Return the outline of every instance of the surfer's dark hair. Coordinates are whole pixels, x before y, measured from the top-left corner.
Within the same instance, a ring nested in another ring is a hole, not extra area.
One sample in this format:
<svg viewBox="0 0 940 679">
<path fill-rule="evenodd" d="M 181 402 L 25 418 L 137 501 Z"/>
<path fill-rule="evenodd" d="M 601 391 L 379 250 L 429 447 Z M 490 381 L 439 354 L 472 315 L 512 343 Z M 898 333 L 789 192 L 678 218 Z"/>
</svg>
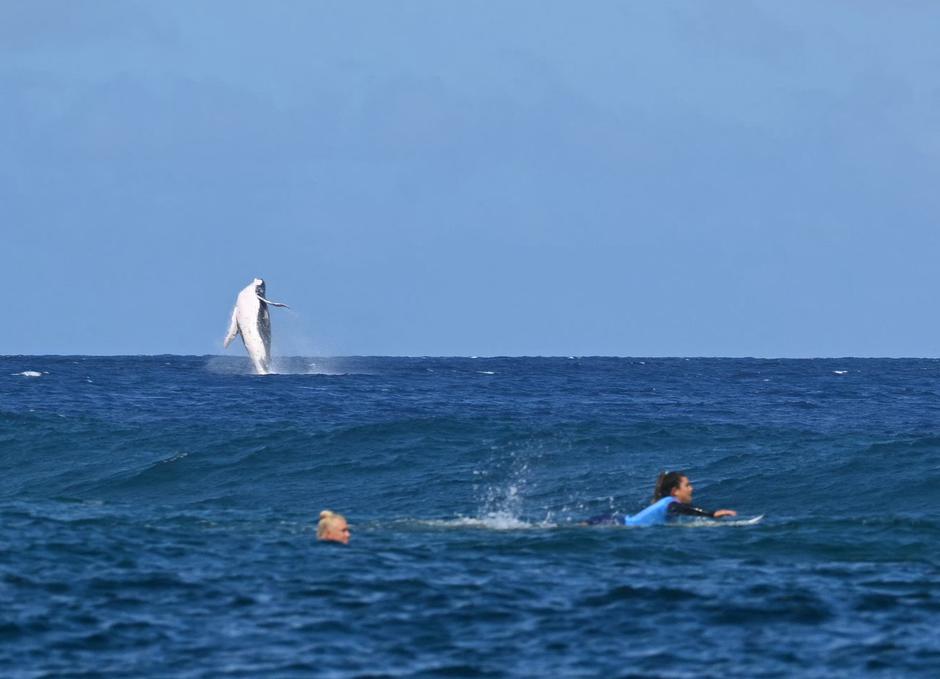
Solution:
<svg viewBox="0 0 940 679">
<path fill-rule="evenodd" d="M 678 488 L 683 478 L 688 476 L 682 472 L 674 471 L 667 471 L 663 470 L 659 475 L 656 482 L 653 498 L 653 502 L 656 502 L 663 498 L 671 495 L 673 490 Z"/>
</svg>

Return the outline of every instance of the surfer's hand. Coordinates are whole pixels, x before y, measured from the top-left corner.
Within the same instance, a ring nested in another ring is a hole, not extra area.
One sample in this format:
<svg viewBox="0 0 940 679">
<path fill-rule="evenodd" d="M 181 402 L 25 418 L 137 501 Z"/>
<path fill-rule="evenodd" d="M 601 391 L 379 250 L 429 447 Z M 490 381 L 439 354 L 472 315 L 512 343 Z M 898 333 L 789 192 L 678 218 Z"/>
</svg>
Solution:
<svg viewBox="0 0 940 679">
<path fill-rule="evenodd" d="M 737 515 L 737 512 L 734 510 L 725 509 L 721 509 L 714 512 L 714 518 L 721 518 L 726 516 L 730 516 L 732 517 Z"/>
</svg>

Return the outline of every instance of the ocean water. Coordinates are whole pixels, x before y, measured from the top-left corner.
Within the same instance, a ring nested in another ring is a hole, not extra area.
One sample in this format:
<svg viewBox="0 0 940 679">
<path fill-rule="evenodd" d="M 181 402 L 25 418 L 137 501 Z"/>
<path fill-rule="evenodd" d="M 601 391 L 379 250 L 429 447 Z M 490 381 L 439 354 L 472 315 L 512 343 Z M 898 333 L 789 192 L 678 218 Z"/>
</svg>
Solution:
<svg viewBox="0 0 940 679">
<path fill-rule="evenodd" d="M 940 361 L 860 359 L 793 360 L 570 358 L 366 358 L 281 360 L 277 376 L 250 376 L 246 359 L 213 357 L 27 357 L 0 357 L 0 674 L 5 677 L 269 676 L 376 677 L 777 677 L 940 676 Z M 636 512 L 648 502 L 655 476 L 663 468 L 686 470 L 695 486 L 696 505 L 738 509 L 741 518 L 765 515 L 760 523 L 696 521 L 648 529 L 578 526 L 580 519 L 605 511 Z M 347 514 L 354 534 L 348 547 L 315 542 L 315 516 L 326 507 Z"/>
</svg>

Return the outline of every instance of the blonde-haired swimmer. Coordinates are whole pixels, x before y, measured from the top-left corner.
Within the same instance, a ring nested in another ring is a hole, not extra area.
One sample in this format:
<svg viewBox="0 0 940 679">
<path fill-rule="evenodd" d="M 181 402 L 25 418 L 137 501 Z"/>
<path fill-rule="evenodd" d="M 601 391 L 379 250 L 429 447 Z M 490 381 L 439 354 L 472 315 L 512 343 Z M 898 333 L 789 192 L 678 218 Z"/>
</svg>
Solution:
<svg viewBox="0 0 940 679">
<path fill-rule="evenodd" d="M 346 518 L 342 515 L 328 510 L 324 510 L 320 512 L 317 530 L 317 539 L 321 541 L 328 541 L 339 542 L 343 544 L 348 544 L 350 537 L 350 532 Z"/>
</svg>

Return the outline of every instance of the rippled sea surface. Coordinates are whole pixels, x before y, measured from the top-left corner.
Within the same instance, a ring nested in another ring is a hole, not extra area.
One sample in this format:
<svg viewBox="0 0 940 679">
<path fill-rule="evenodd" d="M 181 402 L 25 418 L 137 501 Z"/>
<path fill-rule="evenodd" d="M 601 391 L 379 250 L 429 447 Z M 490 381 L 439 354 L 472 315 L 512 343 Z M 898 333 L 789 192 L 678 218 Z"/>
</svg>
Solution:
<svg viewBox="0 0 940 679">
<path fill-rule="evenodd" d="M 773 677 L 940 676 L 940 361 L 860 359 L 366 358 L 281 360 L 278 375 L 252 377 L 244 359 L 212 357 L 32 357 L 0 357 L 0 672 L 4 677 L 128 676 Z M 580 519 L 607 511 L 634 512 L 648 503 L 655 477 L 664 468 L 688 471 L 699 506 L 737 509 L 743 518 L 766 515 L 757 525 L 702 521 L 649 529 L 578 526 Z M 347 514 L 354 534 L 348 547 L 315 543 L 315 516 L 326 507 Z"/>
</svg>

